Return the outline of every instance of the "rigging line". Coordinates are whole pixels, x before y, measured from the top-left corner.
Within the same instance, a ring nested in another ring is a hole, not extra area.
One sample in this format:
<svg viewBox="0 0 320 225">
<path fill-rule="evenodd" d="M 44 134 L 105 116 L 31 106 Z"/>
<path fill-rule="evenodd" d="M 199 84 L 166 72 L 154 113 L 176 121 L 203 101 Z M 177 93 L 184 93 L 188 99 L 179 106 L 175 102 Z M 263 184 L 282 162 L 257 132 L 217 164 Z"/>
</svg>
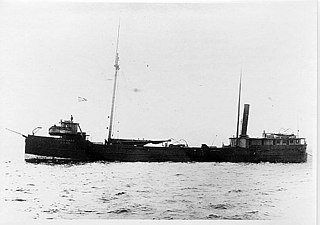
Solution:
<svg viewBox="0 0 320 225">
<path fill-rule="evenodd" d="M 241 68 L 240 77 L 239 88 L 239 92 L 238 105 L 238 109 L 237 120 L 237 124 L 236 139 L 237 137 L 236 141 L 238 146 L 238 142 L 239 126 L 240 110 L 241 93 L 241 87 L 242 71 L 242 66 Z"/>
<path fill-rule="evenodd" d="M 213 141 L 211 145 L 213 146 L 214 143 L 218 135 L 215 135 L 215 139 L 214 137 Z"/>
<path fill-rule="evenodd" d="M 114 122 L 117 121 L 117 114 L 118 104 L 114 104 L 113 113 L 113 115 L 112 120 L 113 118 L 112 124 L 113 124 L 112 128 L 113 128 L 112 132 L 111 137 L 115 137 L 115 130 L 117 127 L 117 123 Z M 117 89 L 119 88 L 118 83 L 119 85 L 119 80 L 117 79 L 115 88 Z M 117 97 L 117 103 L 119 103 L 119 94 Z"/>
<path fill-rule="evenodd" d="M 120 98 L 119 99 L 120 95 L 119 96 L 118 94 L 117 99 L 118 104 L 115 104 L 114 113 L 114 121 L 117 121 L 118 116 L 117 115 L 118 108 L 119 104 L 120 100 L 119 102 Z M 119 79 L 117 79 L 116 89 L 118 90 L 119 93 L 120 84 Z M 116 122 L 115 126 L 117 126 L 117 124 Z M 118 127 L 115 128 L 119 128 L 119 126 L 118 124 Z M 118 133 L 121 131 L 117 132 Z M 119 124 L 119 121 L 118 123 Z"/>
</svg>

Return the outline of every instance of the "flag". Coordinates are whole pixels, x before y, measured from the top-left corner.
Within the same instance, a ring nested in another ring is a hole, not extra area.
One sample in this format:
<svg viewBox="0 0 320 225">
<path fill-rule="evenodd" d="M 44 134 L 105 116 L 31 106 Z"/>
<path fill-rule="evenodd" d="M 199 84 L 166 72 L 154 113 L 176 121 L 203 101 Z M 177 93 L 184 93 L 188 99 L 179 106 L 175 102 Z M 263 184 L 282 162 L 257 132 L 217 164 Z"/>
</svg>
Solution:
<svg viewBox="0 0 320 225">
<path fill-rule="evenodd" d="M 87 99 L 82 97 L 79 97 L 78 95 L 78 102 L 82 102 L 87 101 Z"/>
</svg>

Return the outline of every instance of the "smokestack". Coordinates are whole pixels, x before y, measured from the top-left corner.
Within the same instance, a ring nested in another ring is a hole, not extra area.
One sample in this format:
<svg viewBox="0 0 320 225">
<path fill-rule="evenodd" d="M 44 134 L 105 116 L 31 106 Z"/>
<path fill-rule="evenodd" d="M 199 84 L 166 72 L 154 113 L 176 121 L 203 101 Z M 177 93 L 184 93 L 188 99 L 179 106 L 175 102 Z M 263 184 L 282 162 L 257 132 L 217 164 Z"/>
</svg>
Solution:
<svg viewBox="0 0 320 225">
<path fill-rule="evenodd" d="M 247 135 L 248 118 L 249 114 L 249 106 L 251 105 L 247 104 L 244 104 L 244 108 L 243 117 L 242 126 L 241 135 L 239 136 L 244 137 L 248 136 Z"/>
</svg>

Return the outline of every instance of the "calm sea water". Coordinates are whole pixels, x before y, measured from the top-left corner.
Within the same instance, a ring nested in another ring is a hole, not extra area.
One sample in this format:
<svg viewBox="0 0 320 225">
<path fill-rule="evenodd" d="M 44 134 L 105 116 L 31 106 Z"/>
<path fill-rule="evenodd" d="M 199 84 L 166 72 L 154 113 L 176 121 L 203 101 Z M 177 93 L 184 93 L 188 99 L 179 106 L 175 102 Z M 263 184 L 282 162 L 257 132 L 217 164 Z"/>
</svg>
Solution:
<svg viewBox="0 0 320 225">
<path fill-rule="evenodd" d="M 244 163 L 128 163 L 109 163 L 103 162 L 72 164 L 37 164 L 7 161 L 3 163 L 4 175 L 1 190 L 2 207 L 0 213 L 1 218 L 6 220 L 25 219 L 170 219 L 243 220 L 256 220 L 299 219 L 313 221 L 315 209 L 315 196 L 314 179 L 311 159 L 307 163 L 297 164 L 282 164 L 262 163 L 258 164 Z"/>
</svg>

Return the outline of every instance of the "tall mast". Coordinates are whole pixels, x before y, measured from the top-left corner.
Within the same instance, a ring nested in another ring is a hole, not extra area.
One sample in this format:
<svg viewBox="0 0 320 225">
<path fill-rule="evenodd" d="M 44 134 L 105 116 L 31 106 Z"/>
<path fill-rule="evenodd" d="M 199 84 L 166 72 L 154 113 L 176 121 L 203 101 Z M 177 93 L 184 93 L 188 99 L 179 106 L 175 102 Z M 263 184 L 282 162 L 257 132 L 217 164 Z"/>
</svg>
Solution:
<svg viewBox="0 0 320 225">
<path fill-rule="evenodd" d="M 239 127 L 239 122 L 240 112 L 240 108 L 241 92 L 241 85 L 242 73 L 242 69 L 241 67 L 240 79 L 239 86 L 239 90 L 238 105 L 238 110 L 237 119 L 237 123 L 236 138 L 237 138 L 236 145 L 238 145 L 238 141 Z"/>
<path fill-rule="evenodd" d="M 120 68 L 119 63 L 119 55 L 118 51 L 119 41 L 120 23 L 120 21 L 119 20 L 118 31 L 117 38 L 117 42 L 115 56 L 115 63 L 114 65 L 115 69 L 115 73 L 113 89 L 112 103 L 111 107 L 110 120 L 109 130 L 108 137 L 108 141 L 110 141 L 111 140 L 113 124 L 114 108 L 115 100 L 116 86 L 117 82 L 117 78 L 118 72 Z"/>
</svg>

